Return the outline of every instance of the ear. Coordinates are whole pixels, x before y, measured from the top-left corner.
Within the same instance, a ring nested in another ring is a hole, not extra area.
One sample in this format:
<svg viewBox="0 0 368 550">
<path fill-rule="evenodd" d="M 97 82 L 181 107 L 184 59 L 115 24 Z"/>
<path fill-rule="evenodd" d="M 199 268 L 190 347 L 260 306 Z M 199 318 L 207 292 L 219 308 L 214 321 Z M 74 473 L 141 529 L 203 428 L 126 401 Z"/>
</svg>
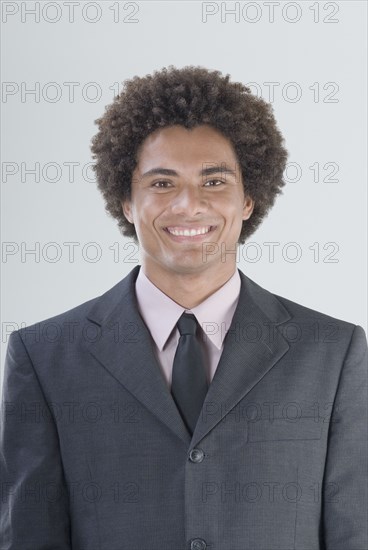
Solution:
<svg viewBox="0 0 368 550">
<path fill-rule="evenodd" d="M 122 204 L 122 208 L 124 215 L 129 222 L 133 224 L 134 222 L 132 212 L 132 208 L 131 201 L 129 200 L 124 200 L 126 201 L 122 201 L 121 206 Z"/>
<path fill-rule="evenodd" d="M 243 214 L 242 219 L 245 220 L 249 219 L 251 216 L 253 212 L 255 202 L 249 196 L 245 196 L 243 207 Z"/>
</svg>

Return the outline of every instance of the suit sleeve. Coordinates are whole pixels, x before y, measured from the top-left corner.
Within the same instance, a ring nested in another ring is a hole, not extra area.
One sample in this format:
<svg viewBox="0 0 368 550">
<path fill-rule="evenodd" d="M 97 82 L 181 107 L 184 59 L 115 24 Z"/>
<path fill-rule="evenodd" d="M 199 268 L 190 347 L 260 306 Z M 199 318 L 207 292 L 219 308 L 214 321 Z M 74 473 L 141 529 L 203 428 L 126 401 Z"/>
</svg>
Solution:
<svg viewBox="0 0 368 550">
<path fill-rule="evenodd" d="M 68 500 L 63 473 L 57 430 L 35 371 L 19 332 L 15 331 L 10 336 L 6 353 L 2 394 L 2 410 L 0 430 L 1 513 L 0 518 L 1 550 L 67 550 L 71 549 Z"/>
<path fill-rule="evenodd" d="M 322 493 L 323 513 L 324 540 L 326 550 L 368 550 L 367 520 L 368 508 L 368 488 L 367 484 L 368 464 L 368 454 L 367 443 L 368 439 L 367 394 L 367 343 L 364 331 L 360 326 L 356 326 L 345 358 L 331 416 L 328 448 Z"/>
</svg>

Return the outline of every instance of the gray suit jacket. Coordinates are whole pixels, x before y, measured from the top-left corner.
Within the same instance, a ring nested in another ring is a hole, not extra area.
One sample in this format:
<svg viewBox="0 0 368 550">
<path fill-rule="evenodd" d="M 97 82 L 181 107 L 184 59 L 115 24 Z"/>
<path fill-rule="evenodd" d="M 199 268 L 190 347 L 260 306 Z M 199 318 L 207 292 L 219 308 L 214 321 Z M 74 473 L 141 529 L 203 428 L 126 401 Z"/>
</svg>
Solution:
<svg viewBox="0 0 368 550">
<path fill-rule="evenodd" d="M 240 298 L 215 376 L 211 384 L 192 438 L 186 430 L 154 356 L 151 337 L 138 312 L 133 288 L 139 266 L 103 295 L 66 312 L 11 334 L 7 351 L 3 391 L 3 420 L 1 428 L 2 497 L 1 530 L 1 550 L 354 550 L 367 550 L 367 346 L 363 328 L 312 310 L 269 292 L 241 273 Z"/>
</svg>

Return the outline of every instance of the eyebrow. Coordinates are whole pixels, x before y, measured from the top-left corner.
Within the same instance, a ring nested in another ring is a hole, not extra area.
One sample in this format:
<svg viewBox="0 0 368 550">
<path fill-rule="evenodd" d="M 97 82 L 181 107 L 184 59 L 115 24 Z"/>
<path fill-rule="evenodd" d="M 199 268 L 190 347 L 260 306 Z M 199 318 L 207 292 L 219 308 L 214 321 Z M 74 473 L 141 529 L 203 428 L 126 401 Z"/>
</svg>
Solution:
<svg viewBox="0 0 368 550">
<path fill-rule="evenodd" d="M 236 171 L 221 165 L 216 165 L 214 166 L 206 167 L 201 170 L 198 175 L 203 176 L 211 175 L 219 173 L 223 173 L 232 175 L 236 177 L 237 175 Z M 161 167 L 156 167 L 158 168 L 153 168 L 149 170 L 142 175 L 142 178 L 150 176 L 155 175 L 178 176 L 179 174 L 174 170 Z"/>
</svg>

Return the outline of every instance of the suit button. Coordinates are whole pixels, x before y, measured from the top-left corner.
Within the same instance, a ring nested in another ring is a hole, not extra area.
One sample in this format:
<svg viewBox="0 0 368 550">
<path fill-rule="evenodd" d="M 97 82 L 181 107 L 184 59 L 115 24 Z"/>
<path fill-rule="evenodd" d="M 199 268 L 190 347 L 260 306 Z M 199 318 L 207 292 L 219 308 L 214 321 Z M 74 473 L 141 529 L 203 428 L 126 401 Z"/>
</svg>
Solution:
<svg viewBox="0 0 368 550">
<path fill-rule="evenodd" d="M 198 448 L 195 448 L 191 450 L 189 454 L 189 459 L 191 462 L 198 463 L 202 462 L 204 458 L 204 453 L 202 450 Z M 201 539 L 197 539 L 195 540 L 199 540 Z M 194 549 L 197 550 L 197 548 Z"/>
<path fill-rule="evenodd" d="M 197 538 L 196 539 L 192 539 L 190 547 L 190 550 L 204 550 L 207 548 L 207 544 L 206 543 L 203 539 Z"/>
</svg>

